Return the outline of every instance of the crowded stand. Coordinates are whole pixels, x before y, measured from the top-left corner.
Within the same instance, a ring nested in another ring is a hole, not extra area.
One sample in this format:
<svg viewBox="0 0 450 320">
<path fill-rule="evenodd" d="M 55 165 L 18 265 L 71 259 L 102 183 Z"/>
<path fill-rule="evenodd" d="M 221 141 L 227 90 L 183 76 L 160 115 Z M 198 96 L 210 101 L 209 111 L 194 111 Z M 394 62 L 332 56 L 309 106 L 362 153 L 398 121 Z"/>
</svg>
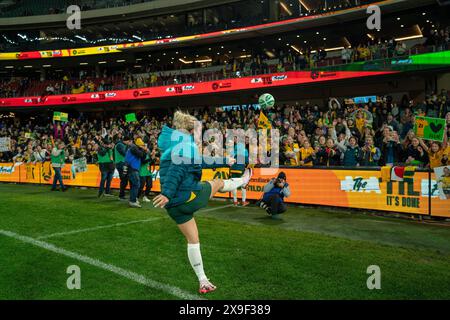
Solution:
<svg viewBox="0 0 450 320">
<path fill-rule="evenodd" d="M 414 103 L 406 96 L 400 101 L 394 101 L 388 96 L 363 104 L 357 104 L 346 100 L 330 99 L 326 106 L 312 105 L 308 102 L 279 105 L 268 113 L 272 128 L 280 130 L 279 160 L 281 165 L 292 166 L 322 166 L 333 167 L 338 166 L 357 167 L 409 164 L 425 168 L 447 165 L 450 149 L 448 138 L 450 134 L 450 105 L 449 94 L 445 89 L 441 92 L 428 95 L 424 101 Z M 42 117 L 6 118 L 0 119 L 0 137 L 11 137 L 11 151 L 0 154 L 0 162 L 21 162 L 32 163 L 49 161 L 54 144 L 64 142 L 66 151 L 66 161 L 70 163 L 77 158 L 86 157 L 88 163 L 96 163 L 100 140 L 107 139 L 116 143 L 126 136 L 145 141 L 154 161 L 158 162 L 157 138 L 163 125 L 172 123 L 172 112 L 162 115 L 158 112 L 144 111 L 138 113 L 138 123 L 125 123 L 124 114 L 80 114 L 71 118 L 68 122 L 53 121 Z M 246 110 L 239 107 L 214 113 L 210 108 L 197 109 L 192 113 L 196 117 L 205 121 L 204 129 L 215 128 L 221 130 L 225 135 L 226 129 L 256 129 L 260 112 L 252 106 Z M 413 130 L 415 115 L 445 118 L 447 125 L 446 134 L 443 143 L 424 141 L 416 137 Z"/>
</svg>

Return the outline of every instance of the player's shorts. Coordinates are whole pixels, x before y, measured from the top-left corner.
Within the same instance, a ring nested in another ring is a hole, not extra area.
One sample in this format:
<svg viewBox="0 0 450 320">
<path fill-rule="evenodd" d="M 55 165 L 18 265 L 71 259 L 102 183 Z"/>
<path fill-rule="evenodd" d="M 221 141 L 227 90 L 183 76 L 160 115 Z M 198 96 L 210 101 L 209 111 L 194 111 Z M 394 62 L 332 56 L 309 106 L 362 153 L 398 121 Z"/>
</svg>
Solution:
<svg viewBox="0 0 450 320">
<path fill-rule="evenodd" d="M 167 209 L 167 211 L 170 216 L 177 224 L 181 224 L 185 223 L 189 221 L 193 218 L 193 214 L 200 209 L 206 207 L 210 198 L 211 194 L 211 184 L 207 182 L 201 182 L 201 190 L 195 191 L 192 192 L 191 197 L 186 203 Z"/>
</svg>

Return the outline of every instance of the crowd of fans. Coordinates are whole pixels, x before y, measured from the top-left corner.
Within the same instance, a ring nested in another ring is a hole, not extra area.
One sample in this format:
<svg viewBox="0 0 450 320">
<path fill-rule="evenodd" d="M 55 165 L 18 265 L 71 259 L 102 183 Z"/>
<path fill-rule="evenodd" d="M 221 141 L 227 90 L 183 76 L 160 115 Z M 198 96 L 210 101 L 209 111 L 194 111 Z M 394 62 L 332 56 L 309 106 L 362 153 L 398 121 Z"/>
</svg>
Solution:
<svg viewBox="0 0 450 320">
<path fill-rule="evenodd" d="M 376 166 L 404 164 L 432 168 L 448 164 L 450 148 L 448 142 L 450 134 L 450 102 L 447 90 L 441 92 L 427 96 L 424 102 L 412 103 L 406 95 L 400 103 L 394 103 L 389 96 L 379 100 L 360 105 L 346 101 L 330 99 L 327 106 L 313 105 L 307 102 L 303 104 L 284 104 L 265 111 L 273 127 L 280 130 L 279 160 L 281 165 L 294 166 Z M 48 161 L 54 144 L 62 141 L 65 145 L 66 162 L 70 162 L 77 158 L 86 157 L 88 163 L 97 163 L 98 142 L 106 138 L 110 141 L 117 142 L 126 136 L 144 141 L 154 163 L 158 163 L 157 139 L 163 124 L 171 125 L 171 114 L 161 115 L 160 112 L 143 111 L 138 113 L 139 122 L 126 123 L 123 114 L 112 114 L 107 117 L 103 114 L 79 115 L 64 123 L 34 118 L 3 118 L 0 122 L 0 137 L 11 137 L 11 150 L 0 154 L 0 162 L 21 162 L 32 163 Z M 204 123 L 204 129 L 214 128 L 221 130 L 224 135 L 227 129 L 241 129 L 258 128 L 259 111 L 251 107 L 247 109 L 232 109 L 220 112 L 213 111 L 209 108 L 191 110 L 191 113 Z M 446 133 L 443 143 L 424 141 L 416 137 L 413 130 L 416 115 L 446 118 Z M 252 145 L 256 141 L 246 141 Z"/>
</svg>

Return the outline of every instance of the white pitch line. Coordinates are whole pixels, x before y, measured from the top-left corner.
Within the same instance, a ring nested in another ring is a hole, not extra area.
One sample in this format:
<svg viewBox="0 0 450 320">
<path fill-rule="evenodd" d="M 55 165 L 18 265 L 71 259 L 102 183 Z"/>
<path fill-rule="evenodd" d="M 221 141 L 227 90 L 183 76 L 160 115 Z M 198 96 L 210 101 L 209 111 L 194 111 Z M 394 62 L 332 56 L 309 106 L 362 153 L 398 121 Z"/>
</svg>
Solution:
<svg viewBox="0 0 450 320">
<path fill-rule="evenodd" d="M 37 239 L 45 239 L 60 236 L 75 234 L 85 232 L 94 231 L 102 229 L 111 228 L 121 226 L 148 222 L 156 220 L 161 219 L 161 217 L 156 217 L 152 218 L 143 220 L 138 220 L 120 223 L 113 224 L 109 225 L 105 225 L 88 228 L 75 230 L 64 232 L 54 233 L 49 235 L 45 235 L 37 237 Z"/>
<path fill-rule="evenodd" d="M 144 276 L 110 264 L 105 263 L 99 260 L 57 247 L 49 243 L 25 236 L 9 231 L 0 229 L 0 234 L 50 251 L 85 263 L 101 269 L 106 270 L 145 286 L 165 292 L 182 299 L 193 300 L 204 300 L 198 296 L 185 291 L 177 287 L 149 279 Z"/>
<path fill-rule="evenodd" d="M 223 206 L 219 207 L 216 207 L 203 210 L 199 210 L 199 213 L 214 211 L 229 207 L 234 206 L 234 204 L 230 204 L 228 205 Z"/>
</svg>

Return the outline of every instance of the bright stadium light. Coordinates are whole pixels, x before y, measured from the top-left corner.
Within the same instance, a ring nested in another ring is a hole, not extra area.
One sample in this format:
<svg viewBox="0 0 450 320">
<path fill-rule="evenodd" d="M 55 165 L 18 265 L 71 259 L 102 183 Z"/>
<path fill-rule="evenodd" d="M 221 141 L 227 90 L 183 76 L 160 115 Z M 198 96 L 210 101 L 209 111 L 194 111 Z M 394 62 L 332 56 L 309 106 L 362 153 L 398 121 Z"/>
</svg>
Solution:
<svg viewBox="0 0 450 320">
<path fill-rule="evenodd" d="M 295 50 L 297 52 L 301 54 L 303 54 L 295 45 L 291 45 L 291 48 Z"/>
<path fill-rule="evenodd" d="M 288 7 L 287 7 L 285 3 L 281 2 L 280 3 L 281 7 L 290 15 L 292 15 L 292 11 L 290 11 Z"/>
<path fill-rule="evenodd" d="M 423 38 L 423 35 L 415 35 L 411 36 L 403 37 L 399 38 L 395 38 L 396 41 L 403 41 L 410 40 L 414 39 Z"/>
<path fill-rule="evenodd" d="M 185 64 L 191 64 L 194 62 L 192 61 L 187 61 L 182 58 L 179 58 L 179 61 Z"/>
<path fill-rule="evenodd" d="M 203 59 L 201 60 L 196 60 L 195 62 L 199 63 L 203 63 L 212 62 L 212 59 Z"/>
</svg>

